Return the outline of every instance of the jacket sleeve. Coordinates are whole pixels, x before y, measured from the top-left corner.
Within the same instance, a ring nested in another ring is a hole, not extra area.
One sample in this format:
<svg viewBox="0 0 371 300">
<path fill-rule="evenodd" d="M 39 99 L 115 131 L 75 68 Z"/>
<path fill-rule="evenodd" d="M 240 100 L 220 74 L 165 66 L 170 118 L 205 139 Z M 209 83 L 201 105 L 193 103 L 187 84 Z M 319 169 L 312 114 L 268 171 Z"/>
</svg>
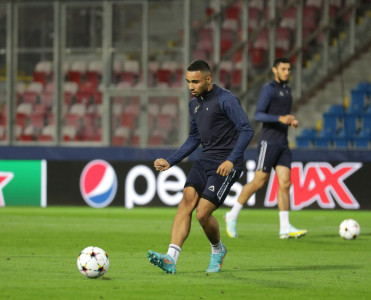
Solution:
<svg viewBox="0 0 371 300">
<path fill-rule="evenodd" d="M 190 131 L 189 135 L 187 139 L 179 149 L 173 153 L 167 158 L 166 159 L 168 163 L 172 166 L 179 162 L 190 155 L 200 144 L 201 142 L 196 122 L 195 121 L 191 114 L 190 119 Z"/>
<path fill-rule="evenodd" d="M 255 121 L 272 123 L 274 122 L 278 122 L 279 118 L 279 115 L 275 115 L 267 114 L 266 112 L 272 99 L 274 96 L 274 89 L 273 89 L 267 85 L 261 90 L 260 95 L 257 104 L 255 115 Z"/>
<path fill-rule="evenodd" d="M 251 126 L 246 113 L 241 106 L 240 101 L 234 96 L 224 101 L 223 100 L 222 108 L 225 113 L 233 122 L 235 126 L 239 133 L 239 136 L 236 144 L 234 148 L 228 157 L 228 160 L 235 164 L 236 160 L 242 156 L 244 152 L 251 140 L 254 134 L 254 132 Z"/>
</svg>

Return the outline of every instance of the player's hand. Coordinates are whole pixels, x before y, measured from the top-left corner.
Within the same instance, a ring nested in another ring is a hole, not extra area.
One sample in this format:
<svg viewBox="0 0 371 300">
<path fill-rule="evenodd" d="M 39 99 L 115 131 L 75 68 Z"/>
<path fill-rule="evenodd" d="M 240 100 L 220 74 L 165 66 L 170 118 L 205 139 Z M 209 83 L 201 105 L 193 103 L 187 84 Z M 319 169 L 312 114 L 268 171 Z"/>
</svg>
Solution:
<svg viewBox="0 0 371 300">
<path fill-rule="evenodd" d="M 296 120 L 294 116 L 292 115 L 287 114 L 289 115 L 280 116 L 279 118 L 279 122 L 280 122 L 287 125 L 291 125 L 294 121 L 295 120 Z"/>
<path fill-rule="evenodd" d="M 294 129 L 296 129 L 299 125 L 298 119 L 297 121 L 295 118 L 291 124 L 291 127 Z"/>
<path fill-rule="evenodd" d="M 223 176 L 227 176 L 229 174 L 233 167 L 233 163 L 227 160 L 226 160 L 219 166 L 216 172 L 220 175 Z"/>
<path fill-rule="evenodd" d="M 162 172 L 160 171 L 164 171 L 170 168 L 170 164 L 164 159 L 162 158 L 158 158 L 160 159 L 156 159 L 154 163 L 154 166 L 156 170 Z"/>
</svg>

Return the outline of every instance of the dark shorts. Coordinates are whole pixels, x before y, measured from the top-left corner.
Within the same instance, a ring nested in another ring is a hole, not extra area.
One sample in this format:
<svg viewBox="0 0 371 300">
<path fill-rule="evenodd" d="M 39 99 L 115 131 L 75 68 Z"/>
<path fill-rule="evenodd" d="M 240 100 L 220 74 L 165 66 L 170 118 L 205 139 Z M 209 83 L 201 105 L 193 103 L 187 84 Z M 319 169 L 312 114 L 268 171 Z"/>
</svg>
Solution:
<svg viewBox="0 0 371 300">
<path fill-rule="evenodd" d="M 187 177 L 187 179 L 184 187 L 190 186 L 195 188 L 198 195 L 202 198 L 206 199 L 211 202 L 218 207 L 223 204 L 224 201 L 227 196 L 229 191 L 232 186 L 239 178 L 243 170 L 236 170 L 232 169 L 228 176 L 222 176 L 216 173 L 217 168 L 219 167 L 220 163 L 211 163 L 207 161 L 196 161 Z"/>
<path fill-rule="evenodd" d="M 266 140 L 262 140 L 258 147 L 258 157 L 256 170 L 262 170 L 263 172 L 270 173 L 272 168 L 274 168 L 278 165 L 285 166 L 291 169 L 292 155 L 290 150 L 288 144 L 269 144 Z"/>
</svg>

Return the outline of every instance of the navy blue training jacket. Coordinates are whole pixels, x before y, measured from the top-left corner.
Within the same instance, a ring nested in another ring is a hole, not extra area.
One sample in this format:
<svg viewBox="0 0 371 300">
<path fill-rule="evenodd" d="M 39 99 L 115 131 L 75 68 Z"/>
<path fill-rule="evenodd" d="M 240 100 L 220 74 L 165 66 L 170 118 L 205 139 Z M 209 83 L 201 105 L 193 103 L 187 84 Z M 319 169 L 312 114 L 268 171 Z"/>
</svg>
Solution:
<svg viewBox="0 0 371 300">
<path fill-rule="evenodd" d="M 255 121 L 263 122 L 263 128 L 258 141 L 265 140 L 269 143 L 280 144 L 288 143 L 287 136 L 289 126 L 278 121 L 279 116 L 290 114 L 291 111 L 292 101 L 291 89 L 286 84 L 282 84 L 272 80 L 263 87 L 260 94 L 256 109 L 255 117 Z"/>
<path fill-rule="evenodd" d="M 201 97 L 196 97 L 192 98 L 189 104 L 190 122 L 190 130 L 188 138 L 180 148 L 166 159 L 172 166 L 189 155 L 202 143 L 202 149 L 200 159 L 212 160 L 220 162 L 227 160 L 231 161 L 234 165 L 235 169 L 243 169 L 243 154 L 245 150 L 252 138 L 254 133 L 247 116 L 241 105 L 239 100 L 229 91 L 214 84 L 212 90 L 206 93 Z"/>
</svg>

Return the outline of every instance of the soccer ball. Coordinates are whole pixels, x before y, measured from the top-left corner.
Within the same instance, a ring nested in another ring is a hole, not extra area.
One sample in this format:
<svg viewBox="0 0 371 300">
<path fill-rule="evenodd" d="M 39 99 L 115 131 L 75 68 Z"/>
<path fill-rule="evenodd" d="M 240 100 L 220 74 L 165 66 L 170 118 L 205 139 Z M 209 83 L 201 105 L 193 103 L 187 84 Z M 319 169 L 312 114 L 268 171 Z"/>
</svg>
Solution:
<svg viewBox="0 0 371 300">
<path fill-rule="evenodd" d="M 81 251 L 77 259 L 77 266 L 80 273 L 89 278 L 97 278 L 101 276 L 106 273 L 109 267 L 109 259 L 107 253 L 102 249 L 98 247 L 90 246 Z"/>
<path fill-rule="evenodd" d="M 341 237 L 347 240 L 351 240 L 356 238 L 360 233 L 360 227 L 357 221 L 356 221 L 352 219 L 346 219 L 340 224 L 339 229 L 339 233 Z"/>
</svg>

